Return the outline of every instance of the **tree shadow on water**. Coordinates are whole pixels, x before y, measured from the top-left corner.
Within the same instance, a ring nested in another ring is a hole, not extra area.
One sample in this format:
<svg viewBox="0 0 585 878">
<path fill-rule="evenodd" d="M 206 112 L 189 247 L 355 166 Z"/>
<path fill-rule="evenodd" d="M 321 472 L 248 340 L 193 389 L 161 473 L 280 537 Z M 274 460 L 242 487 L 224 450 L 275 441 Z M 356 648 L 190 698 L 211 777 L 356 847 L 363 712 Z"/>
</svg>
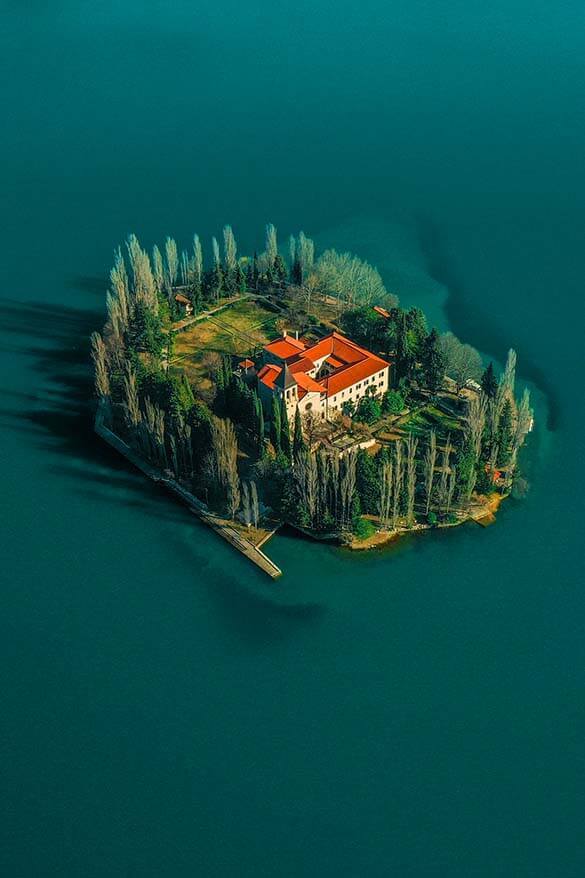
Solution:
<svg viewBox="0 0 585 878">
<path fill-rule="evenodd" d="M 11 335 L 11 352 L 23 357 L 34 375 L 31 389 L 18 392 L 11 389 L 2 390 L 2 397 L 12 403 L 12 407 L 3 408 L 0 412 L 3 428 L 17 432 L 47 457 L 46 470 L 62 479 L 73 479 L 77 491 L 83 484 L 92 486 L 95 500 L 100 499 L 107 503 L 119 502 L 122 496 L 129 505 L 163 518 L 175 521 L 181 512 L 157 486 L 140 476 L 125 460 L 98 437 L 93 430 L 94 398 L 89 339 L 91 332 L 103 324 L 103 312 L 65 305 L 0 299 L 0 325 L 5 335 Z M 163 495 L 166 503 L 154 504 Z"/>
<path fill-rule="evenodd" d="M 264 648 L 295 630 L 300 622 L 309 623 L 320 618 L 324 610 L 322 606 L 290 603 L 282 589 L 271 583 L 258 571 L 251 571 L 246 560 L 237 556 L 229 572 L 208 562 L 208 541 L 220 540 L 162 488 L 147 479 L 97 436 L 93 429 L 94 403 L 89 336 L 103 324 L 104 312 L 65 305 L 0 299 L 0 325 L 5 336 L 10 336 L 10 351 L 23 357 L 33 374 L 34 387 L 25 390 L 1 389 L 2 397 L 10 403 L 0 411 L 3 429 L 16 432 L 40 451 L 46 459 L 46 471 L 57 479 L 70 479 L 76 492 L 92 503 L 124 503 L 125 507 L 173 524 L 170 534 L 176 534 L 173 550 L 185 555 L 184 562 L 201 572 L 200 581 L 208 591 L 226 622 L 256 648 Z M 201 536 L 201 545 L 182 536 L 182 527 L 190 527 Z"/>
</svg>

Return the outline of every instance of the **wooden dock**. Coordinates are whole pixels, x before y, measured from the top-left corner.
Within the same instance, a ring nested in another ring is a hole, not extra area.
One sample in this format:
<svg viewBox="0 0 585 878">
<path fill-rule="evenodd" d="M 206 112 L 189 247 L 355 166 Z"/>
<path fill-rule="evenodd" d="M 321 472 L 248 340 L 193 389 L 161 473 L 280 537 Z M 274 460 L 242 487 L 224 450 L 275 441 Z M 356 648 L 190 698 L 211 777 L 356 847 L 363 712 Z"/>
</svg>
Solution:
<svg viewBox="0 0 585 878">
<path fill-rule="evenodd" d="M 274 579 L 282 575 L 282 571 L 261 549 L 242 537 L 238 531 L 216 517 L 205 504 L 188 491 L 175 480 L 164 476 L 160 470 L 148 463 L 105 425 L 102 405 L 100 402 L 96 414 L 94 428 L 96 433 L 113 448 L 153 481 L 162 486 L 178 498 L 202 521 L 264 572 Z"/>
</svg>

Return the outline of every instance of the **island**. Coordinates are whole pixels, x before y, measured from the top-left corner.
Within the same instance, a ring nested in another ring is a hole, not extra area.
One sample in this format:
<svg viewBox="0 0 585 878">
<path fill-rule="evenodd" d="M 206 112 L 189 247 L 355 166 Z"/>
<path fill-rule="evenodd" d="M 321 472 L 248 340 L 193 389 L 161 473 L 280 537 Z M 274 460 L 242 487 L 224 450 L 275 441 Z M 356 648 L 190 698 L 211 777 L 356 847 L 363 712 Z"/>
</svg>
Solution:
<svg viewBox="0 0 585 878">
<path fill-rule="evenodd" d="M 411 532 L 456 526 L 468 521 L 491 522 L 500 502 L 512 492 L 526 490 L 517 455 L 534 423 L 528 389 L 516 398 L 516 354 L 512 348 L 500 376 L 490 361 L 485 368 L 478 351 L 452 334 L 430 329 L 420 308 L 402 308 L 375 268 L 354 255 L 329 249 L 316 256 L 314 242 L 302 232 L 288 239 L 284 255 L 274 225 L 267 224 L 263 251 L 240 257 L 232 227 L 224 226 L 221 244 L 212 237 L 210 259 L 205 259 L 200 238 L 196 234 L 189 249 L 180 252 L 173 238 L 147 252 L 134 234 L 114 253 L 104 329 L 90 337 L 98 402 L 94 427 L 99 435 L 143 472 L 185 502 L 196 515 L 273 578 L 282 573 L 261 548 L 284 523 L 306 536 L 357 549 L 372 548 Z"/>
</svg>

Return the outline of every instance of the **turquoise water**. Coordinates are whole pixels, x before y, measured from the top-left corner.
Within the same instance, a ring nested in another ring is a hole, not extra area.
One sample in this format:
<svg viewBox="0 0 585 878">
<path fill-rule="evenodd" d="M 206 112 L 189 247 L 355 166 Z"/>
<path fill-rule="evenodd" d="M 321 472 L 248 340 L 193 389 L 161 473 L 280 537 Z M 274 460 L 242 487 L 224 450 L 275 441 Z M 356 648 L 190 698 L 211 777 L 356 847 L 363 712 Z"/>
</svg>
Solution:
<svg viewBox="0 0 585 878">
<path fill-rule="evenodd" d="M 1 313 L 2 602 L 0 616 L 2 719 L 2 874 L 9 876 L 582 876 L 585 866 L 582 838 L 585 659 L 582 536 L 582 352 L 585 203 L 583 77 L 585 11 L 582 4 L 400 2 L 239 4 L 41 2 L 3 4 L 0 62 L 3 267 Z M 470 526 L 403 542 L 398 548 L 357 557 L 280 535 L 269 550 L 286 575 L 274 585 L 92 438 L 88 410 L 87 334 L 101 319 L 105 275 L 113 247 L 132 229 L 147 243 L 171 233 L 185 243 L 195 230 L 207 238 L 230 220 L 244 251 L 259 245 L 267 219 L 285 235 L 302 227 L 322 246 L 352 247 L 379 265 L 390 287 L 499 361 L 513 342 L 520 353 L 521 379 L 537 386 L 539 423 L 525 458 L 533 488 L 525 502 L 509 501 L 490 530 Z"/>
</svg>

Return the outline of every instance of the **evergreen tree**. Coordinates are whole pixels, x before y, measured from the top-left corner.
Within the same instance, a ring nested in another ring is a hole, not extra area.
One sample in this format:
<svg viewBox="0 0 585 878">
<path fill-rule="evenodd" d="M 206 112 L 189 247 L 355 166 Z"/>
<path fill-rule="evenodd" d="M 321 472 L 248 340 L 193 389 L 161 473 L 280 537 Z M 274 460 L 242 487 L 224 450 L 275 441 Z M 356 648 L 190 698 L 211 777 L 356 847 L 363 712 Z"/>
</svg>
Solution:
<svg viewBox="0 0 585 878">
<path fill-rule="evenodd" d="M 415 357 L 409 342 L 406 314 L 403 312 L 398 322 L 396 333 L 396 375 L 398 379 L 411 377 L 415 366 Z"/>
<path fill-rule="evenodd" d="M 274 260 L 273 269 L 275 281 L 281 286 L 283 286 L 286 280 L 287 274 L 286 267 L 283 259 L 281 255 L 277 254 Z"/>
<path fill-rule="evenodd" d="M 291 280 L 294 285 L 298 286 L 302 286 L 303 282 L 303 272 L 302 265 L 299 259 L 297 258 L 294 263 L 291 269 Z"/>
<path fill-rule="evenodd" d="M 484 392 L 488 399 L 495 399 L 498 389 L 498 382 L 495 375 L 493 364 L 494 363 L 490 361 L 481 378 L 481 385 Z"/>
<path fill-rule="evenodd" d="M 253 393 L 253 403 L 255 419 L 256 435 L 259 454 L 262 458 L 264 451 L 264 415 L 261 401 L 256 392 Z"/>
<path fill-rule="evenodd" d="M 295 412 L 294 426 L 293 451 L 294 456 L 306 450 L 306 445 L 302 430 L 302 420 L 298 405 Z"/>
<path fill-rule="evenodd" d="M 290 432 L 286 403 L 283 396 L 281 399 L 281 423 L 280 440 L 281 450 L 290 462 L 292 457 L 292 452 Z"/>
<path fill-rule="evenodd" d="M 441 388 L 445 373 L 445 358 L 441 349 L 439 335 L 436 329 L 432 329 L 425 341 L 422 347 L 422 367 L 428 389 L 435 394 Z"/>
<path fill-rule="evenodd" d="M 279 399 L 275 394 L 272 399 L 270 434 L 270 439 L 276 453 L 278 454 L 281 449 L 281 409 Z"/>
<path fill-rule="evenodd" d="M 421 359 L 424 349 L 428 333 L 425 315 L 421 309 L 415 307 L 409 309 L 406 313 L 406 322 L 410 346 L 416 358 Z"/>
<path fill-rule="evenodd" d="M 246 274 L 243 269 L 240 263 L 238 262 L 235 268 L 235 283 L 236 291 L 240 293 L 245 293 L 247 286 L 247 281 Z"/>
<path fill-rule="evenodd" d="M 160 318 L 141 301 L 137 301 L 135 306 L 133 316 L 130 323 L 127 335 L 127 342 L 129 347 L 136 351 L 144 351 L 160 357 L 163 345 L 163 336 Z"/>
<path fill-rule="evenodd" d="M 363 449 L 358 452 L 356 467 L 356 488 L 360 500 L 361 510 L 366 513 L 376 514 L 378 511 L 380 492 L 380 474 L 375 459 Z"/>
</svg>

